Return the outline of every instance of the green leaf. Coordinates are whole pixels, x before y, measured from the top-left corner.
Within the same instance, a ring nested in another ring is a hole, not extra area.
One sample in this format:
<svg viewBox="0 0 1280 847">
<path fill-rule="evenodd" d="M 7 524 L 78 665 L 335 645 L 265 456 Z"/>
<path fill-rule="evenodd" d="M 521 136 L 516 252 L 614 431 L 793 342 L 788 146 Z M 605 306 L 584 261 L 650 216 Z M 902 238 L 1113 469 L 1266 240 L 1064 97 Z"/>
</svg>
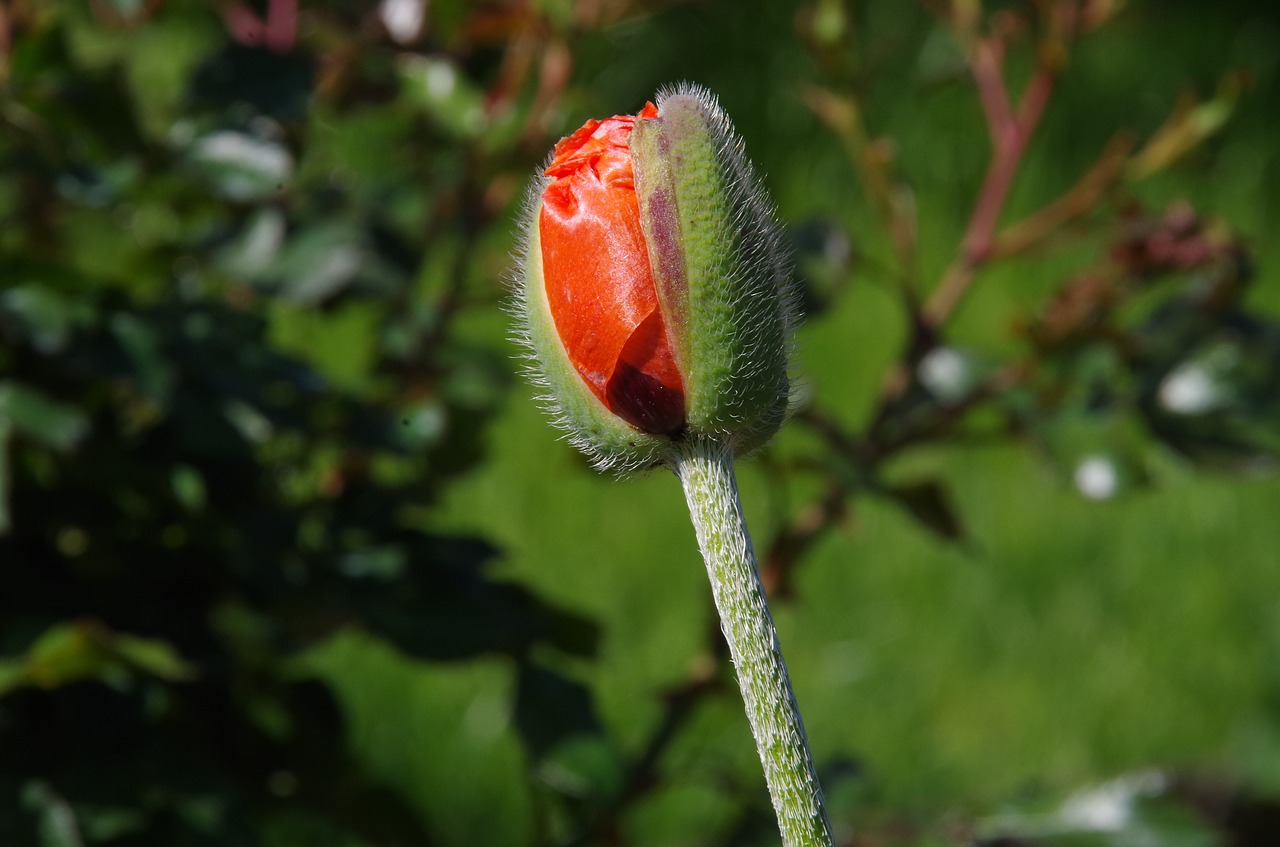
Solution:
<svg viewBox="0 0 1280 847">
<path fill-rule="evenodd" d="M 154 402 L 164 406 L 170 391 L 174 376 L 172 367 L 166 356 L 159 327 L 140 316 L 121 311 L 111 316 L 110 328 L 132 364 L 143 392 Z"/>
<path fill-rule="evenodd" d="M 396 546 L 386 546 L 361 550 L 348 553 L 341 557 L 339 567 L 344 576 L 355 579 L 363 578 L 387 581 L 394 580 L 402 574 L 407 563 L 407 558 L 403 549 Z"/>
<path fill-rule="evenodd" d="M 82 620 L 55 625 L 46 630 L 32 645 L 20 660 L 8 660 L 0 672 L 0 695 L 27 686 L 51 689 L 86 680 L 97 680 L 116 687 L 126 685 L 130 678 L 140 673 L 173 682 L 192 679 L 196 674 L 195 668 L 183 660 L 171 644 L 161 640 L 116 633 L 96 622 Z"/>
<path fill-rule="evenodd" d="M 70 803 L 51 786 L 41 780 L 33 780 L 23 786 L 21 794 L 21 802 L 24 807 L 38 814 L 41 847 L 84 847 L 76 814 Z"/>
<path fill-rule="evenodd" d="M 12 471 L 10 458 L 12 427 L 8 421 L 0 417 L 0 536 L 7 534 L 12 527 L 12 518 L 10 508 L 10 496 L 12 484 Z M 3 690 L 3 684 L 4 675 L 0 672 L 0 690 Z"/>
<path fill-rule="evenodd" d="M 22 662 L 18 660 L 8 659 L 1 659 L 0 664 L 0 696 L 9 691 L 18 687 L 22 684 L 25 673 Z"/>
<path fill-rule="evenodd" d="M 0 320 L 8 318 L 21 327 L 23 333 L 38 352 L 49 355 L 62 351 L 70 340 L 72 330 L 77 326 L 87 322 L 91 315 L 91 310 L 87 303 L 66 296 L 44 285 L 30 284 L 16 287 L 0 293 Z"/>
<path fill-rule="evenodd" d="M 70 451 L 88 434 L 90 426 L 87 417 L 75 407 L 52 400 L 39 390 L 14 381 L 2 381 L 0 385 L 0 429 L 10 429 L 17 435 L 26 437 L 60 452 Z"/>
<path fill-rule="evenodd" d="M 218 130 L 197 140 L 188 151 L 188 158 L 205 179 L 228 199 L 238 201 L 248 201 L 262 199 L 277 193 L 292 176 L 294 169 L 294 158 L 282 144 L 247 133 L 230 130 Z"/>
<path fill-rule="evenodd" d="M 113 637 L 110 646 L 115 655 L 129 663 L 134 669 L 167 681 L 176 682 L 190 680 L 196 676 L 196 668 L 183 660 L 174 647 L 166 641 L 123 634 Z"/>
<path fill-rule="evenodd" d="M 190 512 L 197 512 L 203 510 L 207 502 L 208 497 L 206 487 L 202 476 L 196 468 L 186 464 L 180 464 L 173 468 L 171 474 L 171 484 L 173 493 L 178 502 Z"/>
<path fill-rule="evenodd" d="M 338 221 L 308 228 L 287 241 L 270 269 L 269 276 L 281 279 L 284 298 L 299 304 L 314 305 L 325 301 L 341 292 L 356 280 L 364 265 L 371 260 L 360 233 L 354 228 Z"/>
<path fill-rule="evenodd" d="M 417 105 L 443 128 L 459 137 L 470 138 L 479 136 L 487 128 L 483 94 L 462 72 L 455 64 L 446 59 L 422 56 L 406 56 L 400 62 L 399 69 L 403 90 L 409 101 Z"/>
</svg>

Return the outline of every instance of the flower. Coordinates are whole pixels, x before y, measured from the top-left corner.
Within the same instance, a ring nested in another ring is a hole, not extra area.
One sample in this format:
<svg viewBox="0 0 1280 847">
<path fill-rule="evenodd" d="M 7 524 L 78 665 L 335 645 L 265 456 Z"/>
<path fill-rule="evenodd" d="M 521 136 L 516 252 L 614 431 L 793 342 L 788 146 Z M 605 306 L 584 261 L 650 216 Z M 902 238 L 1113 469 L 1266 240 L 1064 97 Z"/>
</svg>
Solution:
<svg viewBox="0 0 1280 847">
<path fill-rule="evenodd" d="M 685 409 L 683 383 L 674 361 L 658 301 L 641 221 L 628 142 L 636 120 L 657 118 L 657 109 L 650 102 L 638 115 L 591 122 L 557 144 L 544 173 L 551 181 L 543 191 L 538 230 L 542 255 L 544 289 L 560 341 L 577 372 L 602 404 L 643 433 L 671 435 L 683 429 Z"/>
<path fill-rule="evenodd" d="M 548 390 L 545 399 L 571 440 L 601 467 L 626 470 L 663 463 L 680 442 L 692 438 L 715 440 L 738 452 L 759 447 L 779 428 L 788 408 L 791 317 L 789 277 L 773 213 L 725 113 L 707 90 L 687 85 L 664 91 L 636 115 L 590 121 L 557 144 L 535 185 L 526 215 L 526 234 L 516 310 L 535 380 Z"/>
</svg>

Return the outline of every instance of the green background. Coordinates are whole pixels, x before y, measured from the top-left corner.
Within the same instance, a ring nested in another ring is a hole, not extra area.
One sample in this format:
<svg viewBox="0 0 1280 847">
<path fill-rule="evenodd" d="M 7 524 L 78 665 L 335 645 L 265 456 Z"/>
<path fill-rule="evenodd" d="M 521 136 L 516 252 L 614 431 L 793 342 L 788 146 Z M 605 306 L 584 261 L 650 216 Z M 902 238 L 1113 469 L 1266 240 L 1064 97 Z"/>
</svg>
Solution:
<svg viewBox="0 0 1280 847">
<path fill-rule="evenodd" d="M 711 87 L 735 122 L 788 228 L 818 220 L 846 235 L 856 258 L 837 275 L 849 280 L 800 326 L 798 373 L 811 400 L 853 433 L 865 428 L 885 372 L 900 357 L 908 326 L 882 265 L 892 260 L 849 155 L 801 99 L 804 85 L 834 84 L 803 37 L 811 15 L 834 15 L 868 132 L 887 139 L 919 212 L 919 278 L 936 281 L 954 256 L 990 153 L 980 110 L 947 27 L 915 3 L 731 3 L 546 3 L 431 3 L 418 39 L 400 46 L 379 30 L 375 8 L 304 2 L 296 54 L 313 62 L 296 81 L 282 63 L 195 95 L 197 70 L 231 42 L 224 20 L 202 4 L 59 3 L 20 12 L 6 55 L 0 285 L 11 320 L 2 345 L 39 352 L 34 327 L 66 334 L 54 364 L 34 352 L 0 354 L 8 464 L 0 465 L 15 522 L 0 545 L 0 594 L 27 569 L 65 567 L 112 519 L 60 487 L 101 443 L 124 443 L 183 415 L 177 400 L 129 412 L 110 387 L 164 379 L 174 347 L 143 330 L 129 368 L 96 376 L 75 357 L 98 314 L 153 327 L 176 326 L 157 304 L 213 305 L 259 322 L 227 326 L 222 352 L 196 344 L 193 357 L 282 356 L 325 381 L 299 420 L 243 447 L 244 459 L 280 486 L 262 510 L 323 501 L 335 467 L 349 473 L 357 409 L 382 411 L 412 437 L 362 454 L 371 489 L 396 492 L 394 527 L 371 521 L 360 539 L 304 540 L 331 513 L 312 509 L 274 549 L 377 553 L 401 536 L 484 539 L 498 551 L 483 574 L 598 628 L 589 648 L 536 636 L 523 645 L 437 651 L 408 636 L 415 615 L 440 614 L 422 596 L 397 607 L 398 579 L 422 564 L 410 553 L 386 580 L 386 607 L 331 616 L 267 603 L 255 587 L 240 599 L 265 621 L 307 619 L 286 638 L 265 638 L 279 680 L 318 679 L 333 692 L 341 719 L 332 734 L 370 785 L 388 788 L 417 823 L 392 838 L 358 826 L 317 829 L 283 802 L 264 811 L 235 786 L 191 792 L 212 804 L 205 823 L 168 831 L 153 822 L 160 806 L 126 790 L 111 808 L 138 813 L 118 829 L 88 823 L 109 803 L 76 795 L 112 770 L 71 778 L 13 739 L 35 737 L 17 697 L 81 697 L 85 684 L 119 692 L 147 687 L 98 669 L 72 681 L 15 683 L 39 636 L 60 621 L 88 621 L 169 644 L 200 673 L 201 660 L 162 624 L 129 626 L 87 600 L 34 612 L 4 601 L 0 733 L 11 737 L 0 767 L 13 843 L 566 844 L 601 814 L 610 825 L 584 843 L 669 845 L 774 843 L 751 737 L 731 686 L 703 695 L 656 764 L 655 783 L 633 792 L 624 777 L 663 717 L 663 692 L 708 668 L 709 593 L 677 481 L 664 471 L 621 481 L 596 475 L 555 436 L 519 376 L 502 303 L 524 183 L 553 141 L 590 117 L 634 111 L 662 85 L 686 79 Z M 1131 843 L 1141 827 L 1165 844 L 1229 843 L 1203 796 L 1280 798 L 1280 482 L 1260 460 L 1246 473 L 1181 456 L 1138 422 L 1063 418 L 1048 441 L 1010 432 L 978 441 L 947 437 L 897 454 L 878 470 L 886 483 L 937 480 L 964 524 L 963 541 L 944 540 L 871 488 L 850 492 L 850 516 L 808 551 L 774 614 L 840 833 L 865 830 L 886 844 L 954 844 L 1003 820 L 1029 843 Z M 1240 69 L 1247 83 L 1222 131 L 1118 200 L 1160 210 L 1181 199 L 1238 235 L 1256 267 L 1245 306 L 1262 321 L 1280 309 L 1280 18 L 1269 3 L 1150 2 L 1127 3 L 1105 27 L 1076 44 L 1011 194 L 1006 222 L 1040 207 L 1074 184 L 1117 130 L 1148 138 L 1183 96 L 1212 97 L 1223 77 Z M 984 268 L 948 333 L 948 341 L 996 362 L 1026 355 L 1025 325 L 1074 271 L 1106 252 L 1097 227 L 1063 249 Z M 748 520 L 757 541 L 773 538 L 819 486 L 791 465 L 824 449 L 799 422 L 739 471 Z M 1109 834 L 1058 832 L 1038 814 L 1075 789 L 1151 767 L 1194 789 L 1155 791 L 1169 803 Z M 1117 441 L 1140 469 L 1138 484 L 1101 503 L 1072 486 L 1073 456 Z M 568 77 L 549 108 L 532 122 L 537 76 L 522 77 L 506 111 L 485 112 L 517 47 L 539 61 L 558 48 Z M 213 537 L 250 530 L 231 493 L 186 528 L 214 571 L 246 566 Z M 209 165 L 195 140 L 229 127 L 292 159 L 278 174 L 262 158 Z M 22 420 L 12 386 L 32 386 L 67 414 Z M 105 501 L 124 502 L 131 465 L 90 472 Z M 62 838 L 37 783 L 83 819 L 75 841 Z M 206 470 L 203 461 L 151 446 L 132 458 Z M 519 692 L 530 666 L 562 680 L 528 701 Z M 28 432 L 63 419 L 87 431 L 44 441 Z M 460 615 L 430 631 L 471 633 L 495 622 Z M 259 403 L 233 386 L 208 409 Z M 1009 59 L 1017 91 L 1030 49 L 1024 42 Z M 147 677 L 145 661 L 126 657 L 128 679 Z M 181 691 L 182 673 L 154 675 Z"/>
</svg>

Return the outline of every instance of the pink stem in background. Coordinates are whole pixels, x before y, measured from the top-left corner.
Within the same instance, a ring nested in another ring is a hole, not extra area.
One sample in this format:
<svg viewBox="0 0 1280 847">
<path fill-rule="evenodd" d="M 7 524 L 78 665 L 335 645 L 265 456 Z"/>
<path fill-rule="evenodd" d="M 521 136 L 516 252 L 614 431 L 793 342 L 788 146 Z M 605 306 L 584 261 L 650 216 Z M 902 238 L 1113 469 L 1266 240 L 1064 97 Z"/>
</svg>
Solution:
<svg viewBox="0 0 1280 847">
<path fill-rule="evenodd" d="M 967 293 L 977 268 L 990 256 L 1000 216 L 1030 140 L 1041 119 L 1057 78 L 1058 66 L 1050 59 L 1041 58 L 1023 93 L 1016 112 L 1012 109 L 1002 71 L 1003 45 L 996 35 L 977 40 L 970 55 L 970 70 L 979 93 L 993 149 L 991 160 L 956 258 L 948 268 L 923 310 L 923 319 L 926 325 L 935 329 L 944 323 Z M 1066 1 L 1055 8 L 1064 36 L 1069 36 L 1074 20 L 1074 4 Z"/>
<path fill-rule="evenodd" d="M 11 13 L 7 6 L 0 6 L 0 83 L 8 81 L 11 46 Z"/>
<path fill-rule="evenodd" d="M 251 10 L 242 4 L 231 6 L 224 13 L 224 21 L 232 37 L 240 43 L 249 46 L 261 45 L 279 53 L 289 52 L 294 46 L 296 41 L 298 14 L 298 0 L 269 0 L 265 22 Z"/>
</svg>

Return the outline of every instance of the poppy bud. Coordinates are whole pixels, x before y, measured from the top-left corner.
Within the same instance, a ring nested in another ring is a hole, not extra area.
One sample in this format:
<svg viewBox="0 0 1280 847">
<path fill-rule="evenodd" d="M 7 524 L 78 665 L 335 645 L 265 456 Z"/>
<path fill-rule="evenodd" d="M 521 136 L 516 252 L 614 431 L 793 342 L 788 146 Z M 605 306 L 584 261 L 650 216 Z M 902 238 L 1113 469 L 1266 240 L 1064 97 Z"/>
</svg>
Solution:
<svg viewBox="0 0 1280 847">
<path fill-rule="evenodd" d="M 687 85 L 661 92 L 636 115 L 590 121 L 557 144 L 535 187 L 529 208 L 517 306 L 520 338 L 529 348 L 532 372 L 560 426 L 598 467 L 626 470 L 667 462 L 675 445 L 691 437 L 716 441 L 739 453 L 761 446 L 779 427 L 788 409 L 791 306 L 785 259 L 771 209 L 726 115 L 707 90 Z"/>
</svg>

